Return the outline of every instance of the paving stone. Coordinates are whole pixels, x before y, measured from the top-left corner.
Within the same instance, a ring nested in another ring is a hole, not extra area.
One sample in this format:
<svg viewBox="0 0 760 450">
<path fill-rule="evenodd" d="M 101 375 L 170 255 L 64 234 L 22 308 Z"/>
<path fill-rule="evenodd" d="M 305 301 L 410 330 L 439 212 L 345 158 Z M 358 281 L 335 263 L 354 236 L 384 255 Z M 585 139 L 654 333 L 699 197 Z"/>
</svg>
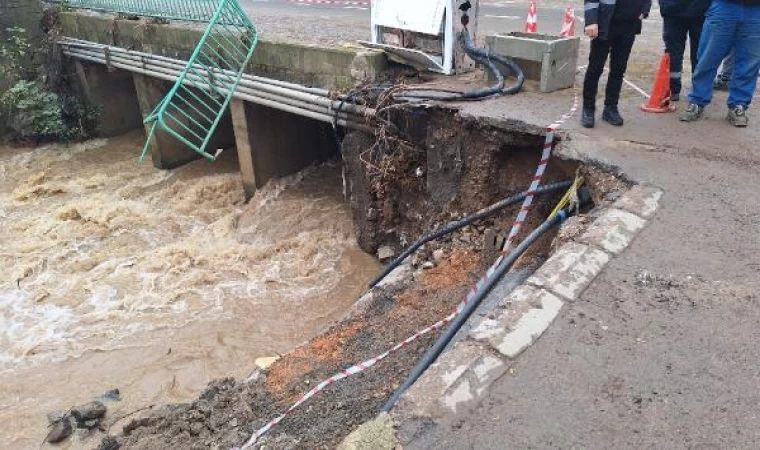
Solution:
<svg viewBox="0 0 760 450">
<path fill-rule="evenodd" d="M 625 210 L 644 218 L 648 218 L 652 217 L 658 208 L 660 200 L 663 194 L 661 190 L 648 186 L 640 185 L 636 185 L 624 194 L 614 203 L 613 207 Z"/>
<path fill-rule="evenodd" d="M 557 316 L 563 306 L 563 301 L 553 294 L 543 289 L 527 286 L 521 286 L 502 302 L 502 311 L 496 317 L 484 319 L 470 332 L 470 337 L 480 342 L 486 343 L 508 358 L 515 358 L 536 341 L 551 324 Z"/>
<path fill-rule="evenodd" d="M 566 300 L 575 300 L 588 286 L 596 277 L 610 260 L 610 256 L 603 251 L 589 246 L 573 242 L 565 243 L 533 276 L 527 280 L 527 284 L 546 289 Z"/>
<path fill-rule="evenodd" d="M 506 364 L 480 344 L 469 341 L 460 341 L 455 344 L 453 348 L 442 355 L 439 359 L 403 396 L 397 408 L 399 417 L 439 417 L 460 412 L 477 404 L 493 382 L 506 372 L 507 368 Z"/>
<path fill-rule="evenodd" d="M 646 224 L 645 220 L 631 213 L 618 209 L 611 208 L 606 211 L 596 220 L 591 225 L 585 234 L 581 236 L 580 241 L 597 246 L 613 254 L 618 254 L 623 251 L 627 247 Z"/>
</svg>

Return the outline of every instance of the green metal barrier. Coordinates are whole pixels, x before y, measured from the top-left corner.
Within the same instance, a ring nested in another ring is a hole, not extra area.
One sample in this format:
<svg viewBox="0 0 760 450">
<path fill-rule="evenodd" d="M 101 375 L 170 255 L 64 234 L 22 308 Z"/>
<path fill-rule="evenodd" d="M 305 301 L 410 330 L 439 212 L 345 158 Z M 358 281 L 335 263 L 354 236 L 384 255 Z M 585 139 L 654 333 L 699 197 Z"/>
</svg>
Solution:
<svg viewBox="0 0 760 450">
<path fill-rule="evenodd" d="M 158 130 L 162 130 L 207 159 L 214 160 L 219 156 L 206 151 L 213 134 L 227 110 L 245 69 L 252 57 L 258 41 L 258 34 L 254 25 L 236 0 L 60 0 L 69 7 L 176 20 L 208 22 L 208 26 L 185 68 L 168 94 L 145 120 L 145 123 L 152 126 L 140 159 L 144 159 Z"/>
<path fill-rule="evenodd" d="M 141 157 L 142 161 L 148 152 L 155 134 L 159 128 L 206 158 L 213 161 L 217 156 L 206 151 L 214 131 L 227 111 L 230 102 L 239 84 L 244 71 L 251 59 L 258 41 L 258 35 L 254 26 L 236 0 L 220 0 L 217 8 L 210 20 L 209 25 L 184 70 L 167 96 L 145 120 L 146 124 L 153 124 Z"/>
<path fill-rule="evenodd" d="M 58 2 L 72 8 L 87 9 L 112 13 L 160 18 L 171 20 L 182 20 L 189 21 L 210 22 L 222 2 L 218 0 L 58 0 Z M 230 20 L 236 25 L 245 23 L 235 16 L 223 17 L 222 21 Z"/>
</svg>

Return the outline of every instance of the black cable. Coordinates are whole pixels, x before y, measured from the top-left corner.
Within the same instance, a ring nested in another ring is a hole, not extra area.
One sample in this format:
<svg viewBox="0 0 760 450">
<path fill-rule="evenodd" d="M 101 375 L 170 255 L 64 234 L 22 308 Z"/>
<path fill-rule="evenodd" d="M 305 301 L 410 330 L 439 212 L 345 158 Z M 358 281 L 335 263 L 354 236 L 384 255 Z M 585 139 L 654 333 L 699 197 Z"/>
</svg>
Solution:
<svg viewBox="0 0 760 450">
<path fill-rule="evenodd" d="M 449 234 L 475 222 L 491 216 L 508 207 L 524 200 L 528 192 L 523 192 L 509 197 L 500 201 L 477 212 L 466 216 L 439 229 L 426 234 L 419 238 L 400 255 L 387 265 L 378 277 L 370 284 L 370 288 L 374 288 L 379 283 L 404 261 L 408 257 L 415 252 L 426 243 Z M 536 194 L 543 194 L 569 188 L 573 184 L 572 180 L 554 183 L 541 186 L 536 192 Z"/>
<path fill-rule="evenodd" d="M 500 280 L 511 268 L 520 256 L 526 252 L 530 247 L 534 243 L 548 231 L 563 222 L 568 216 L 568 209 L 563 209 L 557 214 L 551 217 L 535 230 L 501 262 L 491 277 L 487 279 L 485 284 L 476 297 L 471 300 L 451 324 L 444 334 L 440 336 L 415 367 L 403 383 L 382 407 L 382 412 L 390 412 L 405 391 L 409 389 L 439 357 L 469 318 Z M 590 193 L 584 189 L 579 192 L 582 204 L 590 201 Z"/>
<path fill-rule="evenodd" d="M 521 68 L 511 58 L 490 54 L 487 50 L 476 47 L 472 41 L 469 31 L 465 28 L 461 34 L 466 54 L 475 61 L 485 66 L 493 75 L 496 79 L 495 84 L 489 87 L 463 91 L 459 91 L 447 89 L 425 88 L 411 89 L 396 96 L 397 99 L 432 100 L 446 101 L 475 100 L 503 94 L 516 94 L 521 90 L 524 83 L 524 74 Z M 502 64 L 515 75 L 516 80 L 513 85 L 505 89 L 505 78 L 493 60 Z M 423 93 L 426 92 L 437 92 L 441 94 L 437 96 Z"/>
</svg>

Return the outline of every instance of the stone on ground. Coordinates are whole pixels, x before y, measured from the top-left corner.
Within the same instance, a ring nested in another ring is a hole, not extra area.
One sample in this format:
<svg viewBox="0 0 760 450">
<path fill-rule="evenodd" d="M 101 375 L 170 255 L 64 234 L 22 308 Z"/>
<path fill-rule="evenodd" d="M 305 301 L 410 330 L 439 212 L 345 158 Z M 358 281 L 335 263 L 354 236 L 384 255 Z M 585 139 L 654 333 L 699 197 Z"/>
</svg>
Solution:
<svg viewBox="0 0 760 450">
<path fill-rule="evenodd" d="M 363 424 L 348 436 L 344 440 L 339 446 L 337 450 L 392 450 L 396 448 L 397 444 L 395 433 L 395 425 L 393 420 L 389 414 L 382 413 L 374 419 Z"/>
</svg>

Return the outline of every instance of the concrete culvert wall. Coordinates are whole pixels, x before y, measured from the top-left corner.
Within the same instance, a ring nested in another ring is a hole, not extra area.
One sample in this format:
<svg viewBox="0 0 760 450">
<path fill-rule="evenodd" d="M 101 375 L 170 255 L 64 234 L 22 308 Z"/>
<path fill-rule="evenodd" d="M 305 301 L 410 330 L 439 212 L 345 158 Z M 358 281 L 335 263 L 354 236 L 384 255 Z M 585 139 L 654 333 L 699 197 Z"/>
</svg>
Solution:
<svg viewBox="0 0 760 450">
<path fill-rule="evenodd" d="M 539 130 L 508 121 L 487 121 L 463 116 L 451 109 L 433 108 L 407 111 L 393 120 L 403 125 L 407 142 L 391 138 L 376 138 L 360 132 L 349 133 L 343 145 L 349 191 L 360 247 L 373 254 L 386 245 L 396 252 L 421 234 L 451 219 L 487 206 L 514 193 L 525 190 L 530 183 L 540 159 L 544 137 Z M 578 167 L 576 162 L 555 159 L 551 161 L 544 179 L 545 183 L 573 178 Z"/>
</svg>

